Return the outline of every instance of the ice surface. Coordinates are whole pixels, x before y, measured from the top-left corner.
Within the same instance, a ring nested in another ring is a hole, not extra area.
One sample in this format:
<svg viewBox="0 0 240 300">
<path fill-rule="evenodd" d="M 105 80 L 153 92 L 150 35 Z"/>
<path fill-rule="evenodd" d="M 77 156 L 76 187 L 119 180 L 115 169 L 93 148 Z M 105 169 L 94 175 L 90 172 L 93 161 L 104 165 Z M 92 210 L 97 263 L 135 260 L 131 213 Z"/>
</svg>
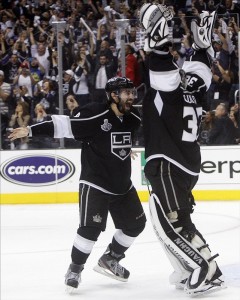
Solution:
<svg viewBox="0 0 240 300">
<path fill-rule="evenodd" d="M 78 204 L 38 205 L 1 205 L 1 300 L 63 300 L 76 299 L 87 300 L 91 299 L 98 300 L 134 300 L 138 299 L 147 300 L 153 299 L 162 300 L 190 299 L 183 291 L 177 290 L 167 282 L 172 269 L 152 229 L 147 202 L 143 204 L 148 220 L 145 230 L 135 241 L 131 248 L 126 253 L 126 258 L 120 262 L 129 270 L 131 274 L 128 282 L 124 283 L 111 279 L 94 272 L 93 268 L 111 240 L 115 231 L 110 215 L 108 221 L 107 230 L 101 234 L 85 266 L 82 276 L 82 282 L 78 290 L 72 296 L 65 293 L 64 276 L 70 262 L 70 256 L 72 245 L 78 225 Z M 197 228 L 204 236 L 210 246 L 213 255 L 219 253 L 217 261 L 225 276 L 228 288 L 201 298 L 201 299 L 240 300 L 240 201 L 224 201 L 219 202 L 198 202 L 193 215 L 193 220 Z"/>
</svg>

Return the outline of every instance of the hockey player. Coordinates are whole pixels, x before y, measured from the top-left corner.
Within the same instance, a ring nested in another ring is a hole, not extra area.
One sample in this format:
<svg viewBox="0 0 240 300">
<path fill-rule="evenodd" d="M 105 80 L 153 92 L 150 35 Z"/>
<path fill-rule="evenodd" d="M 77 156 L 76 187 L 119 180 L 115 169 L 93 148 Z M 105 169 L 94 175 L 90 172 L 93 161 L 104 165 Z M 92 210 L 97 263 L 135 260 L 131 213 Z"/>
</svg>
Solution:
<svg viewBox="0 0 240 300">
<path fill-rule="evenodd" d="M 130 274 L 128 270 L 119 264 L 120 260 L 125 257 L 125 252 L 143 230 L 145 226 L 146 218 L 139 198 L 130 178 L 131 174 L 131 151 L 133 131 L 140 125 L 140 118 L 136 109 L 132 105 L 136 95 L 136 91 L 132 82 L 125 77 L 115 77 L 107 81 L 106 90 L 108 100 L 105 104 L 94 102 L 74 111 L 74 116 L 71 120 L 68 116 L 52 115 L 52 120 L 25 128 L 17 128 L 8 137 L 13 140 L 25 136 L 37 136 L 46 135 L 58 138 L 67 137 L 82 141 L 80 188 L 79 208 L 80 216 L 80 222 L 76 237 L 73 244 L 71 256 L 72 260 L 65 277 L 65 284 L 72 289 L 77 288 L 81 280 L 81 273 L 97 239 L 101 232 L 105 230 L 108 212 L 110 213 L 117 229 L 106 251 L 99 260 L 94 270 L 102 274 L 118 280 L 126 282 Z"/>
<path fill-rule="evenodd" d="M 210 58 L 208 54 L 212 54 L 211 41 L 211 36 L 216 13 L 203 12 L 198 20 L 193 20 L 191 26 L 194 42 L 192 46 L 194 54 L 183 65 L 185 80 L 183 85 L 178 66 L 174 63 L 173 58 L 169 51 L 169 32 L 167 23 L 172 17 L 172 11 L 164 5 L 148 4 L 143 5 L 140 10 L 140 22 L 146 31 L 145 50 L 149 52 L 149 65 L 150 87 L 143 102 L 143 126 L 145 142 L 145 153 L 146 159 L 145 174 L 152 188 L 152 192 L 149 200 L 151 220 L 155 231 L 174 269 L 173 273 L 170 277 L 170 283 L 175 284 L 177 288 L 183 288 L 187 294 L 194 296 L 215 291 L 222 288 L 224 284 L 221 272 L 215 261 L 216 254 L 213 257 L 205 240 L 192 221 L 190 216 L 193 211 L 194 200 L 191 192 L 197 181 L 200 170 L 201 159 L 199 146 L 197 140 L 202 111 L 202 100 L 211 82 Z"/>
</svg>

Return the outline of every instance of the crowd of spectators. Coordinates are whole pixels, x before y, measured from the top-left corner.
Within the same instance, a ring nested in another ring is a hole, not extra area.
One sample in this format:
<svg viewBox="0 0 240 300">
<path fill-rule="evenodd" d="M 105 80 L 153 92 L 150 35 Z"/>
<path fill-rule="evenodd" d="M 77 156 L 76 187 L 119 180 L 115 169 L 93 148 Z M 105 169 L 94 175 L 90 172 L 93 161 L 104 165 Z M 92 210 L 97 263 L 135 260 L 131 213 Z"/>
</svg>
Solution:
<svg viewBox="0 0 240 300">
<path fill-rule="evenodd" d="M 1 121 L 1 149 L 17 149 L 59 147 L 59 140 L 43 141 L 21 140 L 18 145 L 10 145 L 7 136 L 7 129 L 32 124 L 49 119 L 52 114 L 59 114 L 59 87 L 58 46 L 60 42 L 62 50 L 62 89 L 64 110 L 65 114 L 71 115 L 73 107 L 82 106 L 92 101 L 104 102 L 106 97 L 104 89 L 107 80 L 114 76 L 121 76 L 123 72 L 121 65 L 123 52 L 125 56 L 125 73 L 134 83 L 139 92 L 138 104 L 141 104 L 141 99 L 149 84 L 147 73 L 148 55 L 143 49 L 145 34 L 138 22 L 138 15 L 139 9 L 144 2 L 158 2 L 172 7 L 175 16 L 169 23 L 173 58 L 180 67 L 191 52 L 191 41 L 190 22 L 204 10 L 212 11 L 218 8 L 218 18 L 215 25 L 213 41 L 215 55 L 212 63 L 213 79 L 205 100 L 206 106 L 206 114 L 202 121 L 202 127 L 199 137 L 199 143 L 208 145 L 219 144 L 239 143 L 240 135 L 239 101 L 236 92 L 239 88 L 238 65 L 238 42 L 240 1 L 232 0 L 166 0 L 152 1 L 116 0 L 112 1 L 72 0 L 9 0 L 0 2 L 0 99 Z M 219 107 L 224 108 L 223 116 L 233 122 L 235 130 L 234 141 L 219 138 L 216 142 L 212 137 L 217 125 Z M 117 25 L 119 19 L 129 19 L 125 32 L 125 51 L 121 51 L 121 31 Z M 143 146 L 141 132 L 137 133 L 135 145 Z M 56 25 L 56 21 L 65 21 L 65 26 L 58 31 Z M 80 146 L 69 141 L 65 142 L 70 147 Z"/>
</svg>

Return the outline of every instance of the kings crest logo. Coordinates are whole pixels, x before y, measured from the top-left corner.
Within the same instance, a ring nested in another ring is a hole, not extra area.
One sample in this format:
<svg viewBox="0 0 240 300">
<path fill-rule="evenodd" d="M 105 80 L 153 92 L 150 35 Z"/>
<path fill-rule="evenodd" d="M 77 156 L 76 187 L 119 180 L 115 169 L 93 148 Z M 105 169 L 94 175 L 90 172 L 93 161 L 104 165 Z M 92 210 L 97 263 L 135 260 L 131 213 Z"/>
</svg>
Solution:
<svg viewBox="0 0 240 300">
<path fill-rule="evenodd" d="M 107 131 L 111 130 L 112 126 L 112 124 L 108 122 L 108 119 L 104 119 L 104 123 L 105 124 L 101 125 L 101 128 L 103 131 Z"/>
<path fill-rule="evenodd" d="M 111 133 L 111 152 L 115 155 L 122 160 L 124 160 L 130 155 L 132 144 L 131 132 L 118 132 L 114 133 L 115 132 Z"/>
</svg>

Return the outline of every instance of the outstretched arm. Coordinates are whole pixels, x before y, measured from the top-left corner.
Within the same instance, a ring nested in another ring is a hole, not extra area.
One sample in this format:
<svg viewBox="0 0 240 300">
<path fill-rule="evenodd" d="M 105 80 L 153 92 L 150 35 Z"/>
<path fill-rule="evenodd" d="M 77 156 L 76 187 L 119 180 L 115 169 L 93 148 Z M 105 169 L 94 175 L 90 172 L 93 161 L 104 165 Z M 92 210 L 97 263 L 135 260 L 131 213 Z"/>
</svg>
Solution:
<svg viewBox="0 0 240 300">
<path fill-rule="evenodd" d="M 70 120 L 68 116 L 60 115 L 52 115 L 52 119 L 51 121 L 47 121 L 27 127 L 24 128 L 22 127 L 13 130 L 13 131 L 9 136 L 10 140 L 14 140 L 23 137 L 28 136 L 32 137 L 33 136 L 47 136 L 57 138 L 61 138 L 65 137 L 69 138 L 73 138 L 73 136 L 71 128 Z"/>
</svg>

